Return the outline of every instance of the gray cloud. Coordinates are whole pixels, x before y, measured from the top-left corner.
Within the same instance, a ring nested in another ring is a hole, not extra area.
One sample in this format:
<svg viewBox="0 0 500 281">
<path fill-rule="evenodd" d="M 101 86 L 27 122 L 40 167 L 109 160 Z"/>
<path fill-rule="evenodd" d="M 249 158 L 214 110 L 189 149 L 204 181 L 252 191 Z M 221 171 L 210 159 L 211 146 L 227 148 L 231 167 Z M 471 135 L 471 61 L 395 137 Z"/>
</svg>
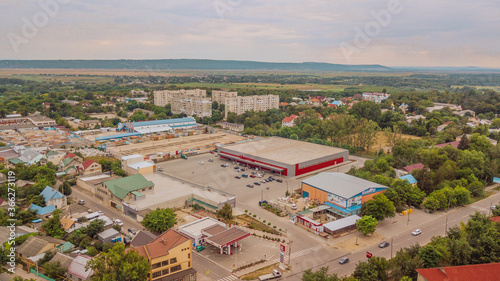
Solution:
<svg viewBox="0 0 500 281">
<path fill-rule="evenodd" d="M 194 0 L 173 1 L 169 0 L 144 0 L 140 1 L 120 0 L 99 1 L 95 0 L 64 0 L 70 3 L 60 5 L 58 13 L 48 19 L 47 24 L 39 28 L 34 37 L 28 38 L 14 48 L 12 42 L 12 33 L 23 37 L 23 18 L 33 22 L 33 15 L 44 12 L 39 3 L 58 0 L 25 1 L 5 0 L 0 3 L 0 59 L 79 59 L 203 58 L 291 62 L 318 61 L 335 63 L 374 64 L 405 66 L 470 66 L 498 67 L 500 63 L 499 35 L 500 31 L 500 6 L 497 1 L 484 0 L 479 3 L 465 0 L 420 1 L 398 0 L 403 10 L 399 13 L 391 15 L 391 21 L 371 38 L 369 43 L 347 59 L 341 49 L 342 43 L 353 45 L 357 30 L 362 30 L 374 20 L 373 14 L 387 9 L 390 0 L 379 1 L 315 0 L 306 2 L 297 0 L 212 0 L 208 1 Z"/>
</svg>

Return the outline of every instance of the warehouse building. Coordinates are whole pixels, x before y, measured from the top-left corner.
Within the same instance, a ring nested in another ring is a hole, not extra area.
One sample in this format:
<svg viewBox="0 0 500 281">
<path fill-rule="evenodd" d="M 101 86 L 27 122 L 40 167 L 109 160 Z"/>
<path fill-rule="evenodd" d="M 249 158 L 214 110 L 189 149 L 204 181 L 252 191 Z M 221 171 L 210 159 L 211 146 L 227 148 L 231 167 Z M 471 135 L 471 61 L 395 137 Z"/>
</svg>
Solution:
<svg viewBox="0 0 500 281">
<path fill-rule="evenodd" d="M 190 117 L 184 118 L 169 119 L 148 121 L 134 122 L 130 122 L 122 123 L 118 124 L 118 131 L 125 130 L 129 132 L 136 132 L 142 134 L 144 134 L 170 131 L 174 129 L 187 129 L 192 128 L 197 126 L 195 118 Z"/>
<path fill-rule="evenodd" d="M 375 195 L 383 193 L 388 187 L 383 185 L 345 174 L 341 173 L 324 172 L 301 181 L 301 185 L 302 197 L 317 201 L 322 204 L 330 206 L 335 216 L 344 217 L 359 214 L 362 204 L 372 199 Z"/>
<path fill-rule="evenodd" d="M 270 137 L 272 138 L 261 139 L 223 146 L 218 148 L 220 158 L 230 160 L 247 165 L 252 168 L 256 168 L 272 172 L 289 177 L 293 177 L 312 172 L 346 162 L 348 159 L 348 150 L 327 146 L 283 138 L 277 137 Z"/>
</svg>

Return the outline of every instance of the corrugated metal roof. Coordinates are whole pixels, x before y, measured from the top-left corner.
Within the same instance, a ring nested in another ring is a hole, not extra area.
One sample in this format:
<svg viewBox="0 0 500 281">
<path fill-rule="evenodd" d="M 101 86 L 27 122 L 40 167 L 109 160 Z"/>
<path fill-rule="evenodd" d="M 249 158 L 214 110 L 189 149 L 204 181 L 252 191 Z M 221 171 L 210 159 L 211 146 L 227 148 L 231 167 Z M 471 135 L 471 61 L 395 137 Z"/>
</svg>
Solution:
<svg viewBox="0 0 500 281">
<path fill-rule="evenodd" d="M 46 188 L 39 194 L 42 195 L 45 199 L 46 204 L 49 200 L 54 199 L 59 199 L 64 197 L 66 196 L 53 188 L 49 186 L 44 187 Z"/>
<path fill-rule="evenodd" d="M 331 231 L 335 231 L 356 224 L 357 220 L 361 219 L 362 218 L 357 215 L 354 215 L 334 221 L 324 224 L 324 227 L 329 230 Z"/>
<path fill-rule="evenodd" d="M 147 180 L 142 174 L 139 174 L 126 177 L 105 182 L 106 187 L 116 196 L 121 199 L 124 199 L 129 192 L 135 191 L 144 188 L 154 186 L 154 182 Z"/>
<path fill-rule="evenodd" d="M 152 161 L 144 161 L 142 162 L 136 163 L 128 165 L 128 167 L 129 167 L 136 170 L 143 168 L 145 168 L 155 166 L 155 163 Z"/>
<path fill-rule="evenodd" d="M 399 177 L 399 179 L 406 180 L 411 184 L 417 183 L 417 180 L 412 176 L 414 175 L 409 174 L 407 175 L 406 175 Z"/>
<path fill-rule="evenodd" d="M 146 121 L 136 122 L 132 122 L 132 124 L 134 127 L 135 128 L 144 126 L 161 125 L 167 125 L 175 123 L 188 122 L 195 122 L 197 121 L 193 118 L 191 117 L 188 117 L 184 118 L 168 119 L 160 120 Z"/>
<path fill-rule="evenodd" d="M 342 173 L 324 172 L 304 180 L 301 182 L 322 190 L 326 192 L 340 196 L 346 199 L 348 199 L 363 192 L 364 191 L 371 188 L 380 188 L 387 189 L 388 187 L 383 185 L 352 176 Z"/>
<path fill-rule="evenodd" d="M 69 274 L 75 275 L 78 277 L 82 278 L 84 280 L 88 280 L 86 279 L 94 273 L 91 269 L 86 270 L 86 266 L 87 264 L 91 259 L 91 257 L 85 255 L 81 255 L 73 259 L 67 270 Z"/>
</svg>

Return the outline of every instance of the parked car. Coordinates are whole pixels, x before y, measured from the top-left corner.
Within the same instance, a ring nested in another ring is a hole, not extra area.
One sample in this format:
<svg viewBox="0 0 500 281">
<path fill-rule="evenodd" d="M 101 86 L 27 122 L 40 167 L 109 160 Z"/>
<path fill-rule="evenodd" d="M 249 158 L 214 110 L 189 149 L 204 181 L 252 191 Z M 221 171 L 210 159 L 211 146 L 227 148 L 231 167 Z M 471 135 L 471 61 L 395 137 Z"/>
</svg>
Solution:
<svg viewBox="0 0 500 281">
<path fill-rule="evenodd" d="M 491 210 L 496 210 L 496 205 L 492 205 L 491 208 Z"/>
<path fill-rule="evenodd" d="M 379 248 L 384 248 L 389 246 L 390 245 L 389 242 L 386 241 L 382 242 L 380 245 L 379 243 Z"/>
<path fill-rule="evenodd" d="M 236 179 L 241 179 L 241 177 L 239 176 L 235 176 Z"/>
<path fill-rule="evenodd" d="M 213 162 L 213 159 L 208 159 L 208 162 Z"/>
<path fill-rule="evenodd" d="M 129 230 L 128 228 L 128 233 L 134 235 L 136 235 L 136 232 L 134 228 L 130 228 Z"/>
<path fill-rule="evenodd" d="M 258 182 L 254 182 L 254 185 L 260 186 L 260 183 Z"/>
<path fill-rule="evenodd" d="M 196 247 L 196 251 L 199 252 L 205 249 L 205 246 L 201 245 L 200 245 Z"/>
<path fill-rule="evenodd" d="M 248 178 L 248 175 L 246 174 L 242 174 L 243 179 L 244 178 Z"/>
<path fill-rule="evenodd" d="M 253 175 L 250 175 L 251 178 L 255 178 L 256 176 L 252 174 Z"/>
<path fill-rule="evenodd" d="M 280 183 L 284 182 L 280 179 L 275 180 Z"/>
<path fill-rule="evenodd" d="M 343 259 L 342 257 L 339 261 L 339 264 L 345 264 L 349 262 L 349 258 L 345 257 Z"/>
<path fill-rule="evenodd" d="M 85 203 L 85 201 L 83 200 L 79 200 L 78 203 L 80 205 L 84 205 Z"/>
<path fill-rule="evenodd" d="M 114 219 L 114 223 L 120 226 L 123 226 L 124 225 L 122 221 L 119 219 Z"/>
<path fill-rule="evenodd" d="M 413 234 L 411 235 L 416 236 L 421 234 L 421 230 L 419 229 L 417 229 L 411 233 Z"/>
<path fill-rule="evenodd" d="M 265 179 L 260 181 L 261 183 L 265 183 L 267 181 Z"/>
<path fill-rule="evenodd" d="M 252 188 L 253 188 L 253 185 L 252 184 L 248 184 L 245 186 Z"/>
</svg>

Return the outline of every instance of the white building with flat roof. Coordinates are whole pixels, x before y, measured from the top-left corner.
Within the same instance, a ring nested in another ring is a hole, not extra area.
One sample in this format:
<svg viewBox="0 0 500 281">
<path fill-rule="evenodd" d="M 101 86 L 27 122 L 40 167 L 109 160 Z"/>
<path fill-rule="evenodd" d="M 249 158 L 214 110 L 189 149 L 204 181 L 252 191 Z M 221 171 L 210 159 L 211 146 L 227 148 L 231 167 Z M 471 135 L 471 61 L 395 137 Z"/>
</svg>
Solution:
<svg viewBox="0 0 500 281">
<path fill-rule="evenodd" d="M 209 217 L 203 218 L 179 227 L 178 231 L 192 239 L 194 247 L 204 244 L 206 236 L 202 232 L 202 230 L 218 225 L 225 228 L 225 224 L 214 219 Z"/>
</svg>

